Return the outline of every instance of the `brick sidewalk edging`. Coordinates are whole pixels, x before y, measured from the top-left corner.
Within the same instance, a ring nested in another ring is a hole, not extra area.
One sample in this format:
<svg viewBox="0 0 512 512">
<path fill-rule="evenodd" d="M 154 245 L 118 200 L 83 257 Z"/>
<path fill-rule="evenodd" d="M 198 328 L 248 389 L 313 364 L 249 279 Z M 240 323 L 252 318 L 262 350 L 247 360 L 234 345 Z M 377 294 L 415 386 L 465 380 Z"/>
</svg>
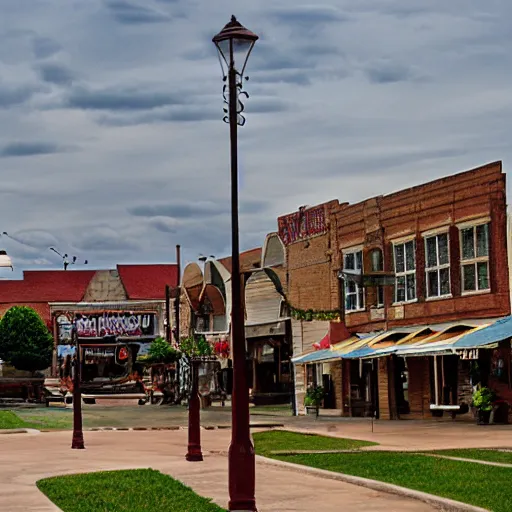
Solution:
<svg viewBox="0 0 512 512">
<path fill-rule="evenodd" d="M 450 512 L 489 512 L 488 510 L 468 504 L 422 492 L 379 481 L 369 479 L 310 467 L 256 455 L 256 460 L 262 463 L 281 467 L 304 473 L 340 481 L 368 488 L 377 491 L 384 492 L 418 500 L 433 506 L 441 511 Z"/>
</svg>

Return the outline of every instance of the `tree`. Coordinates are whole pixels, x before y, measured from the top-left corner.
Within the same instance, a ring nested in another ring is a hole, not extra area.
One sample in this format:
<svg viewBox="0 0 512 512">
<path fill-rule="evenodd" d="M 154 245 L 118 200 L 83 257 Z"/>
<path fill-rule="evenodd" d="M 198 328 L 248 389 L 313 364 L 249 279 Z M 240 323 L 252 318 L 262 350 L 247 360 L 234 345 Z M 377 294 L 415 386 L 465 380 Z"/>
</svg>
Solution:
<svg viewBox="0 0 512 512">
<path fill-rule="evenodd" d="M 0 322 L 0 358 L 6 361 L 17 369 L 33 372 L 46 369 L 51 365 L 54 341 L 52 335 L 43 321 L 35 311 L 28 307 L 15 306 L 8 310 Z"/>
</svg>

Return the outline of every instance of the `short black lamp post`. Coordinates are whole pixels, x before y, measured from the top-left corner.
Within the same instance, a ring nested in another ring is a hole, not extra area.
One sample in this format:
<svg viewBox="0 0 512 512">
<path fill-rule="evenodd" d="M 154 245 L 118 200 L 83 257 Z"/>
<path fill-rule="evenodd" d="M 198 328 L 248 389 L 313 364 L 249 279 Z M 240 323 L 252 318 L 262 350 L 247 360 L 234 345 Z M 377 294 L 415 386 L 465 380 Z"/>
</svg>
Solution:
<svg viewBox="0 0 512 512">
<path fill-rule="evenodd" d="M 240 100 L 241 96 L 249 97 L 242 88 L 246 63 L 258 36 L 244 27 L 232 16 L 231 21 L 212 39 L 217 48 L 223 72 L 223 79 L 228 81 L 223 90 L 226 105 L 224 121 L 229 124 L 231 153 L 231 205 L 232 227 L 232 274 L 231 278 L 232 296 L 231 324 L 233 371 L 232 414 L 232 436 L 229 451 L 229 511 L 256 511 L 255 488 L 255 459 L 254 448 L 250 437 L 249 396 L 247 377 L 245 369 L 246 350 L 243 307 L 241 293 L 241 279 L 239 249 L 238 180 L 237 127 L 245 125 L 245 118 L 242 114 L 244 107 Z"/>
</svg>

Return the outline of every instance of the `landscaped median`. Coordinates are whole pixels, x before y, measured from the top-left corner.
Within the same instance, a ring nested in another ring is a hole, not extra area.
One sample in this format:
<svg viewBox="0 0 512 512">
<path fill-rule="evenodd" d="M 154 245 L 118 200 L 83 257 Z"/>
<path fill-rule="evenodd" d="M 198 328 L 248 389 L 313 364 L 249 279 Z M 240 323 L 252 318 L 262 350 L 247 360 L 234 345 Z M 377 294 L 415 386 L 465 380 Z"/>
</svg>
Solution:
<svg viewBox="0 0 512 512">
<path fill-rule="evenodd" d="M 209 499 L 198 496 L 193 490 L 170 477 L 152 469 L 101 472 L 54 477 L 38 481 L 37 486 L 44 494 L 64 512 L 103 512 L 107 511 L 126 512 L 145 512 L 149 511 L 168 512 L 225 512 L 225 510 L 213 503 Z"/>
<path fill-rule="evenodd" d="M 254 434 L 256 453 L 274 459 L 338 473 L 379 481 L 484 508 L 496 512 L 511 512 L 512 492 L 510 485 L 512 477 L 512 468 L 506 468 L 438 458 L 425 453 L 387 452 L 383 451 L 359 450 L 364 446 L 372 444 L 352 440 L 301 434 L 283 431 L 268 431 Z M 318 450 L 325 453 L 310 453 Z"/>
</svg>

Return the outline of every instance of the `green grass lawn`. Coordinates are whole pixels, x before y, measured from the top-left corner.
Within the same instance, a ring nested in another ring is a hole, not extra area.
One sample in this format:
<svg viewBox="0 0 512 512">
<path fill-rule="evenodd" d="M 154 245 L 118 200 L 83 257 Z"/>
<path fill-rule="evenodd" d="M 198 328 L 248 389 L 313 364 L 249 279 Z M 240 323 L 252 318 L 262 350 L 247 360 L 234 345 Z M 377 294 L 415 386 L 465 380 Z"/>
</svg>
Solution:
<svg viewBox="0 0 512 512">
<path fill-rule="evenodd" d="M 324 444 L 330 444 L 333 440 L 326 442 L 320 436 L 317 440 L 312 436 L 275 431 L 254 434 L 256 453 L 285 461 L 386 482 L 475 505 L 497 512 L 511 512 L 512 492 L 510 485 L 512 477 L 512 468 L 496 467 L 436 458 L 416 453 L 369 451 L 361 451 L 352 453 L 328 454 L 269 455 L 272 450 L 315 449 L 329 449 L 334 447 L 325 448 Z M 357 441 L 339 439 L 349 445 Z"/>
<path fill-rule="evenodd" d="M 502 452 L 491 449 L 453 449 L 451 450 L 442 450 L 431 452 L 436 454 L 463 458 L 502 463 L 512 464 L 512 451 L 506 452 Z"/>
<path fill-rule="evenodd" d="M 72 424 L 72 414 L 58 414 L 38 413 L 36 410 L 29 410 L 19 413 L 11 411 L 0 411 L 0 429 L 9 429 L 30 428 L 42 430 L 67 429 L 71 428 Z"/>
<path fill-rule="evenodd" d="M 285 450 L 342 450 L 357 449 L 361 447 L 374 445 L 378 443 L 348 439 L 328 437 L 311 434 L 303 434 L 286 431 L 266 431 L 253 434 L 255 448 L 258 454 L 268 456 L 272 451 Z"/>
<path fill-rule="evenodd" d="M 22 420 L 14 413 L 10 411 L 0 411 L 0 429 L 13 429 L 26 428 L 26 423 Z"/>
<path fill-rule="evenodd" d="M 198 496 L 188 487 L 166 475 L 151 469 L 102 472 L 56 477 L 38 481 L 37 486 L 47 497 L 65 512 L 195 512 L 221 512 L 225 511 L 209 499 Z"/>
</svg>

